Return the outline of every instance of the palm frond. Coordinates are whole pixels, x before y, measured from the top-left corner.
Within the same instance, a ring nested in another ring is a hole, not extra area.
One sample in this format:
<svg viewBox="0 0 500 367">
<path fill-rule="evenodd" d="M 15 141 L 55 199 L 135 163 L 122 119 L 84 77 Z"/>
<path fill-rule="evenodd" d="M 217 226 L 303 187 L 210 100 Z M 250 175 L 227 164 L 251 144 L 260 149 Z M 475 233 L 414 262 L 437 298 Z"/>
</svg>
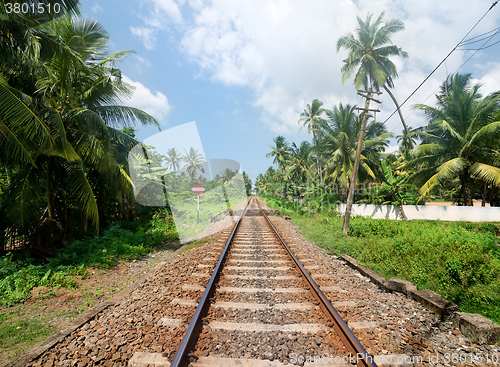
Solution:
<svg viewBox="0 0 500 367">
<path fill-rule="evenodd" d="M 482 163 L 477 163 L 473 164 L 470 168 L 470 170 L 472 177 L 480 179 L 488 184 L 492 184 L 496 186 L 500 186 L 500 168 Z"/>
<path fill-rule="evenodd" d="M 450 160 L 442 164 L 438 169 L 437 173 L 430 178 L 420 189 L 421 196 L 418 201 L 424 198 L 429 192 L 432 188 L 441 183 L 454 177 L 461 169 L 469 163 L 463 158 L 459 157 Z"/>
<path fill-rule="evenodd" d="M 160 125 L 156 119 L 147 113 L 137 108 L 124 106 L 114 105 L 116 106 L 100 106 L 93 108 L 93 111 L 97 113 L 108 126 L 129 126 L 133 125 L 137 121 L 144 125 L 154 125 L 160 129 Z"/>
<path fill-rule="evenodd" d="M 42 213 L 44 189 L 41 185 L 44 181 L 42 177 L 43 173 L 40 169 L 34 167 L 28 166 L 15 175 L 12 183 L 7 189 L 5 197 L 0 208 L 0 212 L 3 212 L 3 217 L 8 221 L 14 225 L 14 228 L 24 232 L 34 225 L 40 217 Z"/>
<path fill-rule="evenodd" d="M 68 190 L 74 199 L 76 204 L 85 216 L 90 219 L 96 231 L 99 231 L 99 213 L 97 203 L 91 187 L 80 164 L 72 163 L 69 162 L 64 165 L 68 174 L 68 181 L 69 179 Z"/>
</svg>

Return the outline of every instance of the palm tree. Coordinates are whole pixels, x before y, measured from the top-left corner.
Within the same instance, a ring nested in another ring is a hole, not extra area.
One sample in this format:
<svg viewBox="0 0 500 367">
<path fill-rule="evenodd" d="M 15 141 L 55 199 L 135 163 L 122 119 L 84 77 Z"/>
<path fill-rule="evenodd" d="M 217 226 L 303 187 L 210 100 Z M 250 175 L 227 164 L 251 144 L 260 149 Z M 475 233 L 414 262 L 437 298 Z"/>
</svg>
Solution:
<svg viewBox="0 0 500 367">
<path fill-rule="evenodd" d="M 186 154 L 181 157 L 184 162 L 186 162 L 180 169 L 186 168 L 186 171 L 191 179 L 193 182 L 195 178 L 198 171 L 205 172 L 201 164 L 206 162 L 203 155 L 198 154 L 198 150 L 191 147 L 188 153 L 185 149 Z"/>
<path fill-rule="evenodd" d="M 303 113 L 301 113 L 298 123 L 308 127 L 308 133 L 313 133 L 313 144 L 316 146 L 318 142 L 317 141 L 316 129 L 319 123 L 324 120 L 319 116 L 325 111 L 322 107 L 323 103 L 317 99 L 314 99 L 311 105 L 307 104 L 306 108 Z M 322 181 L 322 171 L 320 161 L 318 156 L 316 156 L 316 160 L 319 180 Z"/>
<path fill-rule="evenodd" d="M 329 157 L 326 163 L 326 170 L 329 177 L 338 182 L 345 188 L 347 188 L 352 177 L 357 145 L 360 132 L 360 122 L 357 117 L 355 111 L 354 106 L 341 104 L 330 110 L 326 110 L 327 119 L 319 124 L 317 129 L 319 140 L 320 153 Z M 368 178 L 376 179 L 377 175 L 376 172 L 380 158 L 380 154 L 388 144 L 388 139 L 393 135 L 387 132 L 382 124 L 373 122 L 367 124 L 361 153 L 360 170 L 357 181 L 362 181 Z"/>
<path fill-rule="evenodd" d="M 230 170 L 232 169 L 227 168 L 225 170 L 218 175 L 221 183 L 222 185 L 226 185 L 230 183 L 231 179 L 239 172 L 235 171 Z"/>
<path fill-rule="evenodd" d="M 422 111 L 429 121 L 424 134 L 422 144 L 415 149 L 415 162 L 420 163 L 425 167 L 419 175 L 428 178 L 420 190 L 422 197 L 426 196 L 434 186 L 454 180 L 458 178 L 461 186 L 461 195 L 466 206 L 473 206 L 472 197 L 473 179 L 477 179 L 491 185 L 500 186 L 500 168 L 495 165 L 495 157 L 499 157 L 497 148 L 500 135 L 500 121 L 496 120 L 499 109 L 500 92 L 494 92 L 483 98 L 478 91 L 480 86 L 471 84 L 471 74 L 456 74 L 448 77 L 441 87 L 440 94 L 436 96 L 438 100 L 437 106 L 433 107 L 422 104 L 413 107 Z"/>
<path fill-rule="evenodd" d="M 110 192 L 119 202 L 131 193 L 130 180 L 126 171 L 125 154 L 121 154 L 122 162 L 116 161 L 119 154 L 137 144 L 137 140 L 111 127 L 140 121 L 145 124 L 158 124 L 152 117 L 140 110 L 120 105 L 122 98 L 130 94 L 133 88 L 121 82 L 121 75 L 115 64 L 127 53 L 119 53 L 105 57 L 105 46 L 108 39 L 107 35 L 98 23 L 65 16 L 46 24 L 41 28 L 46 36 L 60 43 L 58 52 L 53 53 L 50 59 L 40 59 L 34 77 L 36 91 L 31 98 L 9 85 L 5 79 L 0 80 L 0 93 L 8 98 L 0 98 L 0 112 L 4 113 L 4 120 L 10 131 L 0 145 L 9 148 L 18 136 L 30 143 L 27 156 L 35 163 L 29 166 L 18 164 L 18 172 L 11 186 L 11 195 L 2 205 L 15 221 L 25 226 L 32 226 L 36 218 L 40 217 L 41 198 L 46 197 L 46 218 L 53 223 L 56 219 L 56 197 L 63 199 L 66 213 L 68 205 L 79 207 L 85 217 L 84 228 L 89 217 L 97 230 L 99 225 L 98 199 L 108 198 Z M 2 149 L 2 155 L 12 155 L 15 149 Z M 41 185 L 39 181 L 46 181 L 45 193 Z M 30 142 L 30 136 L 36 137 Z M 96 186 L 97 182 L 105 184 Z"/>
<path fill-rule="evenodd" d="M 290 162 L 286 170 L 287 174 L 292 180 L 297 181 L 304 183 L 311 177 L 310 166 L 311 168 L 311 145 L 308 141 L 303 141 L 298 148 L 295 143 L 292 143 L 292 150 L 290 156 Z"/>
<path fill-rule="evenodd" d="M 167 156 L 165 159 L 168 168 L 174 171 L 178 171 L 180 167 L 180 162 L 181 164 L 182 160 L 180 152 L 177 152 L 176 148 L 172 148 L 167 151 Z"/>
<path fill-rule="evenodd" d="M 280 135 L 273 139 L 275 146 L 269 145 L 272 151 L 266 155 L 267 158 L 274 157 L 273 163 L 277 165 L 280 171 L 283 172 L 284 170 L 285 163 L 287 159 L 290 152 L 290 143 L 285 140 L 285 137 Z"/>
<path fill-rule="evenodd" d="M 404 155 L 406 160 L 409 160 L 410 158 L 411 151 L 416 142 L 416 137 L 418 137 L 418 134 L 419 130 L 417 129 L 415 130 L 410 127 L 409 127 L 407 132 L 403 132 L 403 134 L 399 135 L 396 136 L 397 142 L 400 143 L 400 152 Z"/>
<path fill-rule="evenodd" d="M 387 92 L 395 104 L 399 114 L 405 133 L 408 133 L 408 129 L 405 123 L 402 113 L 396 100 L 389 88 L 394 88 L 393 78 L 398 76 L 396 68 L 392 61 L 388 58 L 391 56 L 397 56 L 408 57 L 407 53 L 395 45 L 392 45 L 390 38 L 394 33 L 404 29 L 404 25 L 402 21 L 398 19 L 391 19 L 383 23 L 384 12 L 382 12 L 375 22 L 371 24 L 372 15 L 368 14 L 365 22 L 357 16 L 358 26 L 356 33 L 357 39 L 351 32 L 341 37 L 337 42 L 337 52 L 342 48 L 347 49 L 349 53 L 348 58 L 344 60 L 344 64 L 342 68 L 342 82 L 345 83 L 351 76 L 356 71 L 354 83 L 357 90 L 363 85 L 367 91 L 370 87 L 375 91 L 379 91 L 381 87 Z"/>
<path fill-rule="evenodd" d="M 67 147 L 73 147 L 77 156 L 73 165 L 65 164 L 75 172 L 73 187 L 81 189 L 80 204 L 86 214 L 91 217 L 98 229 L 98 211 L 92 188 L 85 176 L 85 170 L 76 162 L 82 160 L 86 168 L 93 170 L 97 176 L 106 177 L 106 181 L 111 182 L 121 181 L 121 187 L 129 185 L 130 179 L 124 170 L 119 167 L 113 156 L 115 148 L 110 145 L 112 136 L 125 135 L 111 127 L 128 126 L 136 121 L 159 126 L 155 119 L 146 113 L 138 109 L 121 105 L 122 100 L 133 93 L 132 87 L 122 82 L 120 70 L 116 68 L 116 64 L 131 51 L 119 52 L 106 57 L 106 50 L 109 37 L 100 24 L 96 21 L 91 21 L 67 15 L 43 26 L 44 31 L 53 37 L 57 37 L 66 47 L 63 51 L 54 55 L 40 76 L 40 91 L 47 105 L 59 115 L 56 119 L 68 141 Z M 47 193 L 49 203 L 53 200 L 55 193 L 50 192 L 52 158 L 49 154 L 47 169 L 48 188 Z M 103 191 L 101 186 L 101 194 L 103 198 L 111 193 L 116 196 L 117 192 Z M 49 205 L 49 219 L 52 214 Z M 78 55 L 76 61 L 73 55 Z"/>
</svg>

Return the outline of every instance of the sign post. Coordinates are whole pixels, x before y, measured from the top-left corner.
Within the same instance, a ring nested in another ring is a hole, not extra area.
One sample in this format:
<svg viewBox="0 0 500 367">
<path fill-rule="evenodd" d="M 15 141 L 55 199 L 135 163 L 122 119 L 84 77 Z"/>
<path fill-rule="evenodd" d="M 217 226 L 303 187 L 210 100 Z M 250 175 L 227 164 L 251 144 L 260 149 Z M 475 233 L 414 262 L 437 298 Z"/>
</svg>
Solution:
<svg viewBox="0 0 500 367">
<path fill-rule="evenodd" d="M 199 224 L 199 202 L 200 194 L 206 190 L 199 184 L 197 185 L 191 189 L 192 191 L 196 193 L 198 197 L 197 198 L 197 224 Z"/>
</svg>

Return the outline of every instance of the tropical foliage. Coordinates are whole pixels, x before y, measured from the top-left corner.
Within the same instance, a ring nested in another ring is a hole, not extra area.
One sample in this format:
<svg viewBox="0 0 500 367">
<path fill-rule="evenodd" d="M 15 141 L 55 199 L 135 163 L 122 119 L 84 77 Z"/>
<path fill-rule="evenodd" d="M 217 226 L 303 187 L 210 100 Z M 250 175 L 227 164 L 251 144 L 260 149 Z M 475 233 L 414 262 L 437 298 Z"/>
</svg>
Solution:
<svg viewBox="0 0 500 367">
<path fill-rule="evenodd" d="M 99 23 L 71 15 L 78 12 L 77 2 L 64 1 L 61 16 L 55 19 L 34 15 L 30 17 L 18 15 L 14 13 L 6 14 L 0 30 L 2 41 L 0 64 L 0 162 L 7 176 L 9 184 L 0 197 L 0 208 L 4 222 L 2 226 L 11 239 L 19 235 L 27 237 L 31 246 L 46 247 L 68 237 L 72 228 L 79 228 L 81 232 L 86 231 L 88 222 L 98 232 L 102 218 L 109 217 L 133 219 L 137 216 L 130 180 L 127 171 L 127 153 L 138 141 L 118 128 L 137 123 L 158 125 L 154 118 L 143 111 L 120 104 L 134 91 L 132 87 L 122 82 L 121 73 L 116 64 L 131 51 L 107 55 L 108 36 Z"/>
<path fill-rule="evenodd" d="M 391 42 L 391 36 L 405 28 L 403 22 L 398 19 L 385 20 L 383 11 L 375 20 L 370 13 L 365 19 L 357 18 L 357 27 L 354 33 L 348 33 L 337 40 L 337 51 L 344 49 L 349 51 L 341 69 L 343 84 L 353 76 L 355 87 L 374 92 L 385 90 L 395 103 L 403 125 L 403 134 L 397 136 L 399 151 L 389 154 L 384 152 L 392 135 L 386 131 L 384 125 L 376 122 L 372 116 L 368 116 L 361 152 L 356 191 L 357 200 L 375 203 L 393 203 L 399 206 L 403 218 L 402 204 L 421 202 L 436 196 L 450 198 L 459 205 L 472 206 L 474 199 L 481 198 L 483 207 L 488 200 L 491 206 L 500 205 L 500 90 L 484 97 L 479 93 L 480 85 L 473 85 L 471 75 L 451 74 L 442 85 L 435 106 L 420 104 L 413 107 L 427 119 L 427 125 L 413 129 L 407 127 L 395 98 L 390 89 L 395 87 L 394 80 L 398 75 L 396 67 L 390 58 L 394 56 L 408 57 L 407 53 Z M 276 137 L 267 158 L 272 158 L 277 170 L 272 167 L 257 177 L 256 187 L 260 192 L 274 193 L 290 199 L 303 200 L 309 187 L 325 186 L 336 193 L 340 200 L 344 200 L 351 180 L 363 113 L 355 113 L 364 109 L 342 103 L 327 110 L 319 99 L 314 99 L 300 115 L 299 124 L 306 126 L 313 137 L 312 143 L 306 142 L 297 145 L 281 136 Z M 416 187 L 421 192 L 417 196 Z"/>
<path fill-rule="evenodd" d="M 381 87 L 388 93 L 398 110 L 399 114 L 405 133 L 409 133 L 397 101 L 389 88 L 394 88 L 393 78 L 398 76 L 396 68 L 394 64 L 389 58 L 389 56 L 397 56 L 408 57 L 408 54 L 400 48 L 392 44 L 390 37 L 395 33 L 404 29 L 404 25 L 402 21 L 398 19 L 391 19 L 384 22 L 384 13 L 382 12 L 375 22 L 371 23 L 373 15 L 368 14 L 365 22 L 357 16 L 358 26 L 356 30 L 356 36 L 351 33 L 346 34 L 337 41 L 337 52 L 343 48 L 347 49 L 349 52 L 348 58 L 344 60 L 344 64 L 342 68 L 342 82 L 345 83 L 352 75 L 356 71 L 354 79 L 354 84 L 357 90 L 362 86 L 367 90 L 379 91 Z"/>
<path fill-rule="evenodd" d="M 437 106 L 433 107 L 421 104 L 414 107 L 423 112 L 429 122 L 422 134 L 424 140 L 415 150 L 415 161 L 425 167 L 418 176 L 425 178 L 430 175 L 421 188 L 421 193 L 424 197 L 436 186 L 442 184 L 454 184 L 460 187 L 459 202 L 464 205 L 471 206 L 474 195 L 474 187 L 481 186 L 500 187 L 500 175 L 498 146 L 500 135 L 499 106 L 500 92 L 495 92 L 483 98 L 479 92 L 480 85 L 472 85 L 471 76 L 467 75 L 456 74 L 448 77 L 441 87 L 440 94 L 436 96 L 437 100 Z"/>
</svg>

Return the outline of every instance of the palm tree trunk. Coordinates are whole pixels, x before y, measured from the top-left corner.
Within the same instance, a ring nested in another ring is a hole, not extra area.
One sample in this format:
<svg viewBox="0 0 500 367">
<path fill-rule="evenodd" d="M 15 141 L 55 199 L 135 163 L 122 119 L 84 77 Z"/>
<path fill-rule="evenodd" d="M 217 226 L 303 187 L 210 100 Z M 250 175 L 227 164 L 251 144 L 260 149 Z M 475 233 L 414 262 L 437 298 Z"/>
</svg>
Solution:
<svg viewBox="0 0 500 367">
<path fill-rule="evenodd" d="M 468 206 L 473 206 L 472 191 L 472 183 L 470 175 L 468 171 L 469 170 L 466 170 L 465 175 L 465 205 Z"/>
<path fill-rule="evenodd" d="M 401 201 L 398 200 L 396 196 L 393 195 L 393 200 L 398 202 L 398 209 L 400 213 L 402 219 L 404 220 L 408 220 L 408 219 L 405 214 L 403 208 Z"/>
<path fill-rule="evenodd" d="M 408 134 L 408 129 L 405 122 L 399 105 L 395 97 L 386 85 L 383 86 L 384 89 L 389 95 L 393 101 L 396 107 L 402 123 L 405 133 L 406 134 Z M 409 144 L 411 149 L 413 149 L 414 148 L 411 139 L 409 139 Z"/>
<path fill-rule="evenodd" d="M 55 219 L 54 209 L 55 205 L 55 195 L 53 183 L 53 161 L 54 157 L 49 156 L 47 160 L 47 173 L 46 177 L 47 185 L 47 205 L 48 219 L 54 221 Z"/>
<path fill-rule="evenodd" d="M 7 164 L 4 164 L 4 168 L 6 172 L 7 176 L 7 182 L 9 186 L 12 182 L 12 171 L 8 166 Z"/>
<path fill-rule="evenodd" d="M 486 197 L 488 189 L 488 184 L 486 183 L 485 182 L 484 186 L 481 205 L 483 207 L 485 207 L 486 201 Z"/>
<path fill-rule="evenodd" d="M 356 152 L 355 162 L 353 167 L 351 180 L 349 184 L 349 188 L 347 201 L 342 230 L 347 235 L 348 233 L 352 207 L 354 197 L 355 185 L 359 167 L 362 148 L 366 125 L 366 121 L 369 113 L 364 113 L 361 125 L 360 130 Z M 367 112 L 369 108 L 370 101 L 373 94 L 371 88 L 367 92 L 364 111 Z"/>
<path fill-rule="evenodd" d="M 322 181 L 322 172 L 321 165 L 319 161 L 319 156 L 317 152 L 316 156 L 318 168 L 318 174 L 320 181 L 321 183 Z M 316 147 L 317 149 L 317 138 L 315 133 L 313 129 L 313 136 L 314 144 Z"/>
</svg>

